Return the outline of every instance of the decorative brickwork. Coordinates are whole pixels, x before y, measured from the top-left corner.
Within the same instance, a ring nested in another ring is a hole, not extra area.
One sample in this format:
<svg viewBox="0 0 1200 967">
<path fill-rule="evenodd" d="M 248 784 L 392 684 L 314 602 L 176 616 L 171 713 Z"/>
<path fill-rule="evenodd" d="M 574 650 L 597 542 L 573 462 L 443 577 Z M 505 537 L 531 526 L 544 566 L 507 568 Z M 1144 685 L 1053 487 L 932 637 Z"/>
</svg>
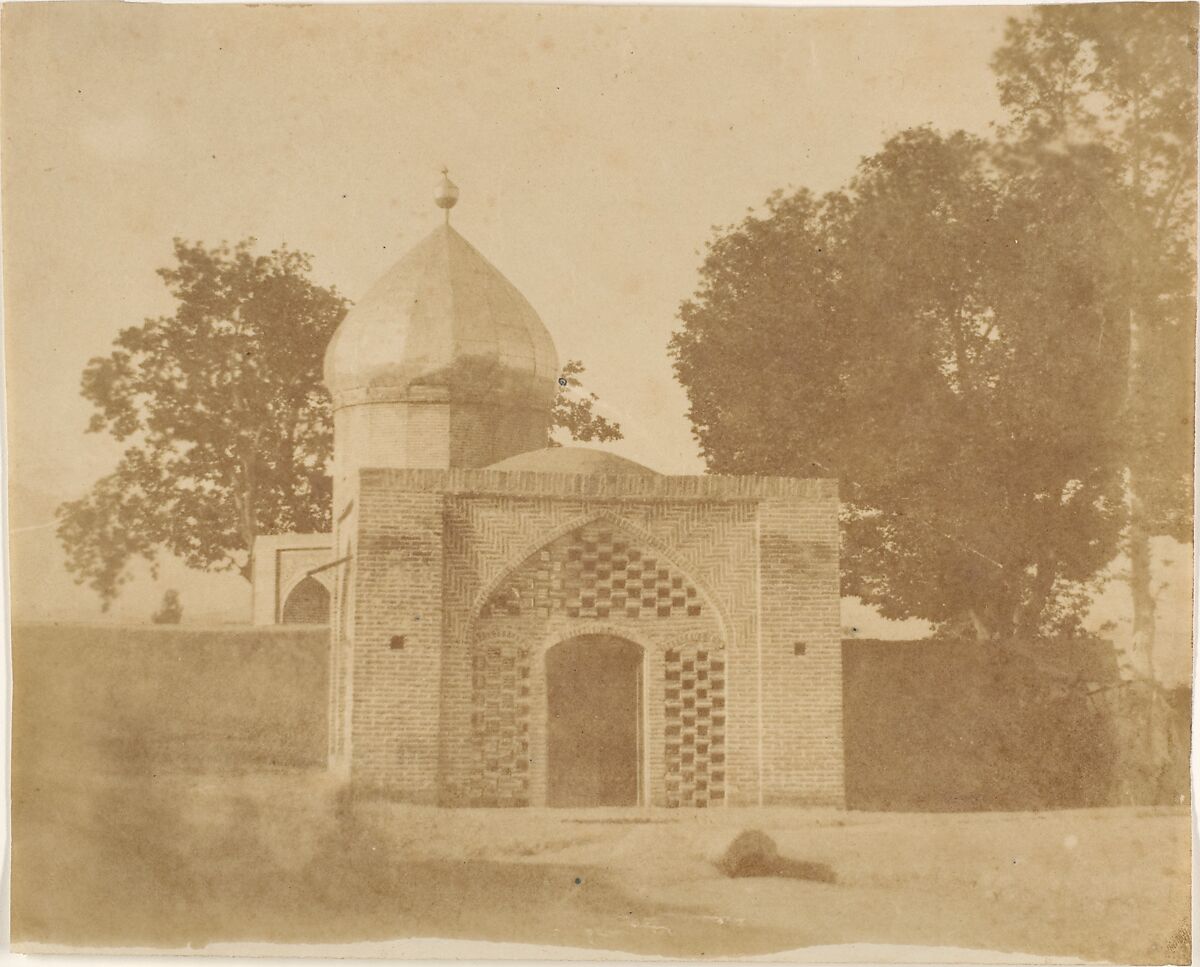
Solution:
<svg viewBox="0 0 1200 967">
<path fill-rule="evenodd" d="M 447 508 L 448 588 L 459 592 L 463 601 L 478 600 L 479 572 L 496 575 L 471 627 L 468 653 L 498 635 L 510 635 L 535 647 L 532 674 L 535 714 L 545 702 L 543 654 L 553 643 L 580 635 L 604 633 L 641 643 L 645 652 L 643 674 L 648 686 L 644 715 L 647 801 L 666 804 L 664 748 L 663 655 L 674 643 L 707 642 L 711 651 L 724 648 L 721 598 L 702 588 L 679 560 L 694 556 L 699 570 L 751 581 L 753 570 L 726 567 L 721 557 L 753 549 L 752 506 L 716 502 L 650 505 L 630 502 L 597 506 L 571 500 L 471 498 L 449 502 Z M 538 803 L 545 790 L 544 725 L 534 713 L 531 724 L 530 800 Z M 469 775 L 480 755 L 476 752 L 455 767 L 452 752 L 443 763 L 449 774 L 464 775 L 450 786 L 471 789 Z M 625 606 L 603 608 L 602 586 L 611 581 L 612 593 L 625 589 Z M 446 655 L 444 688 L 454 690 L 462 678 L 451 674 L 450 655 Z M 643 607 L 646 572 L 650 571 L 654 608 Z M 595 603 L 580 594 L 578 611 L 567 591 L 596 591 Z M 527 534 L 541 532 L 542 546 L 529 550 Z M 637 609 L 629 609 L 629 583 L 638 590 Z M 720 797 L 702 797 L 705 802 L 721 802 Z M 658 601 L 672 603 L 660 612 Z"/>
<path fill-rule="evenodd" d="M 689 807 L 784 802 L 843 803 L 838 643 L 837 496 L 832 483 L 748 478 L 577 475 L 479 470 L 371 470 L 359 472 L 339 540 L 355 539 L 353 609 L 337 609 L 348 669 L 335 677 L 349 696 L 332 704 L 333 715 L 346 709 L 347 739 L 335 743 L 334 755 L 348 759 L 353 780 L 404 798 L 458 805 L 544 805 L 547 797 L 547 652 L 563 641 L 600 634 L 629 640 L 641 649 L 639 798 L 650 805 Z"/>
<path fill-rule="evenodd" d="M 482 617 L 529 614 L 549 617 L 552 611 L 565 611 L 570 618 L 593 618 L 605 620 L 612 616 L 669 618 L 673 615 L 700 616 L 703 608 L 694 585 L 668 563 L 659 561 L 654 552 L 629 541 L 605 522 L 595 522 L 578 528 L 541 549 L 488 599 L 481 612 Z"/>
<path fill-rule="evenodd" d="M 748 501 L 708 500 L 593 500 L 516 492 L 510 495 L 472 494 L 447 502 L 447 537 L 451 568 L 448 573 L 449 590 L 471 602 L 459 632 L 465 636 L 472 617 L 479 615 L 509 575 L 558 538 L 594 523 L 620 532 L 628 543 L 654 555 L 659 566 L 665 564 L 690 576 L 702 606 L 711 610 L 717 623 L 727 632 L 734 612 L 744 619 L 753 605 L 754 504 Z M 502 474 L 514 483 L 530 475 Z M 502 476 L 482 470 L 479 476 Z M 648 478 L 607 478 L 621 480 Z"/>
<path fill-rule="evenodd" d="M 471 727 L 477 755 L 476 768 L 468 787 L 469 804 L 481 806 L 520 806 L 529 804 L 529 757 L 531 653 L 529 647 L 510 640 L 493 640 L 478 647 L 473 654 Z"/>
<path fill-rule="evenodd" d="M 665 804 L 669 806 L 702 806 L 723 804 L 725 798 L 726 720 L 725 693 L 725 654 L 705 647 L 688 646 L 666 650 L 664 672 Z"/>
<path fill-rule="evenodd" d="M 559 370 L 552 339 L 526 300 L 457 233 L 444 225 L 402 259 L 349 313 L 330 342 L 324 369 L 334 408 L 333 538 L 315 542 L 347 549 L 337 566 L 314 580 L 333 593 L 330 763 L 359 788 L 419 802 L 461 805 L 629 802 L 687 807 L 783 801 L 843 803 L 838 604 L 838 502 L 835 482 L 778 478 L 660 475 L 609 454 L 544 449 Z M 277 591 L 256 597 L 256 622 L 278 621 L 283 611 L 279 577 L 286 570 L 284 595 L 314 567 L 273 554 L 256 556 L 256 586 Z M 309 616 L 323 609 L 315 583 L 308 583 Z M 296 537 L 280 538 L 276 545 L 303 548 Z M 596 776 L 619 776 L 606 791 Z"/>
</svg>

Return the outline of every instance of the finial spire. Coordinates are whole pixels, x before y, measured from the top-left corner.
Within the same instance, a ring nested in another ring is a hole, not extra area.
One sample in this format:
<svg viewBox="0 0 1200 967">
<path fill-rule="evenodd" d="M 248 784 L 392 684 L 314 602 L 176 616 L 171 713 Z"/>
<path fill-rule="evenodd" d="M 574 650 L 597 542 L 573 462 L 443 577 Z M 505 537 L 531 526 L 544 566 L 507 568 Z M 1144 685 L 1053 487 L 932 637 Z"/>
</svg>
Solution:
<svg viewBox="0 0 1200 967">
<path fill-rule="evenodd" d="M 435 190 L 434 196 L 435 204 L 440 208 L 444 210 L 446 223 L 449 224 L 449 211 L 456 205 L 459 195 L 459 188 L 448 178 L 448 168 L 443 165 L 442 172 L 443 178 Z"/>
</svg>

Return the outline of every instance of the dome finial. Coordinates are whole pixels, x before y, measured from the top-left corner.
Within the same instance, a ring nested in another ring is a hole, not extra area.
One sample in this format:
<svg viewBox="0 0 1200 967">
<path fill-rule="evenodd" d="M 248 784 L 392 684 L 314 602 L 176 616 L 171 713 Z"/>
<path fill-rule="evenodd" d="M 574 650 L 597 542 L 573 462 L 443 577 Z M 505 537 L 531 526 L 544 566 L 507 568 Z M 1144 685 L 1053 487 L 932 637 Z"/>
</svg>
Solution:
<svg viewBox="0 0 1200 967">
<path fill-rule="evenodd" d="M 448 168 L 443 165 L 442 172 L 443 178 L 435 190 L 434 196 L 435 204 L 444 211 L 447 225 L 449 221 L 449 211 L 456 205 L 459 195 L 459 188 L 448 178 Z"/>
</svg>

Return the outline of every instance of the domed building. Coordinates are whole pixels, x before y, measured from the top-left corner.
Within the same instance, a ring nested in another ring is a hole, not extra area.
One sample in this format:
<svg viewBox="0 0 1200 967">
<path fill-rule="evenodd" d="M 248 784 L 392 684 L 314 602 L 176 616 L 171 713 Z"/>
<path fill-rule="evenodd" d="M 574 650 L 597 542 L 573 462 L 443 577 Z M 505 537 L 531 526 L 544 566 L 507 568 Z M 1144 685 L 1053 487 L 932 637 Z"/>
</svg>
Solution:
<svg viewBox="0 0 1200 967">
<path fill-rule="evenodd" d="M 594 447 L 549 447 L 549 426 L 559 373 L 555 344 L 537 313 L 505 277 L 448 223 L 458 190 L 445 178 L 435 195 L 446 221 L 390 269 L 344 319 L 325 353 L 325 379 L 334 407 L 334 534 L 260 538 L 255 550 L 255 621 L 272 624 L 327 615 L 331 625 L 329 759 L 332 767 L 359 788 L 413 801 L 466 806 L 714 806 L 774 803 L 843 804 L 837 500 L 835 481 L 758 477 L 668 476 Z"/>
</svg>

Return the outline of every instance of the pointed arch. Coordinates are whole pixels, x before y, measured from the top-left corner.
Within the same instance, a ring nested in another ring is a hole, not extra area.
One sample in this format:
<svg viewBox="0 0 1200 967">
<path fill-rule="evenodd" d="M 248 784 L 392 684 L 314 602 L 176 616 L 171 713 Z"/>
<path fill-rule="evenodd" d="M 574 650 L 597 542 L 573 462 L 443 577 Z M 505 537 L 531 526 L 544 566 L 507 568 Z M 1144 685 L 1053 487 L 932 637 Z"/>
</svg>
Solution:
<svg viewBox="0 0 1200 967">
<path fill-rule="evenodd" d="M 328 624 L 330 620 L 331 599 L 328 588 L 321 582 L 312 576 L 303 576 L 292 588 L 285 599 L 281 611 L 281 624 Z"/>
<path fill-rule="evenodd" d="M 657 651 L 663 650 L 663 644 L 657 641 L 656 636 L 646 634 L 639 629 L 628 625 L 609 622 L 602 619 L 576 619 L 560 624 L 556 624 L 546 629 L 539 639 L 539 654 L 543 655 L 556 646 L 571 639 L 595 635 L 608 636 L 627 639 L 648 654 Z M 702 632 L 706 640 L 715 639 L 716 635 Z"/>
<path fill-rule="evenodd" d="M 473 598 L 463 633 L 463 640 L 468 642 L 473 639 L 474 629 L 485 606 L 510 578 L 533 560 L 534 556 L 568 534 L 597 522 L 604 522 L 621 531 L 623 535 L 653 550 L 659 558 L 683 575 L 695 588 L 702 605 L 709 609 L 721 638 L 727 641 L 733 626 L 729 615 L 707 582 L 697 576 L 690 564 L 683 561 L 672 546 L 636 522 L 608 508 L 589 511 L 546 531 L 525 545 L 497 572 L 480 589 Z"/>
<path fill-rule="evenodd" d="M 299 586 L 310 580 L 322 585 L 327 593 L 332 597 L 334 588 L 332 570 L 322 570 L 310 575 L 304 566 L 290 569 L 287 573 L 282 573 L 278 576 L 277 595 L 279 620 L 282 620 L 282 614 L 286 603 Z M 325 558 L 324 552 L 321 557 Z"/>
</svg>

